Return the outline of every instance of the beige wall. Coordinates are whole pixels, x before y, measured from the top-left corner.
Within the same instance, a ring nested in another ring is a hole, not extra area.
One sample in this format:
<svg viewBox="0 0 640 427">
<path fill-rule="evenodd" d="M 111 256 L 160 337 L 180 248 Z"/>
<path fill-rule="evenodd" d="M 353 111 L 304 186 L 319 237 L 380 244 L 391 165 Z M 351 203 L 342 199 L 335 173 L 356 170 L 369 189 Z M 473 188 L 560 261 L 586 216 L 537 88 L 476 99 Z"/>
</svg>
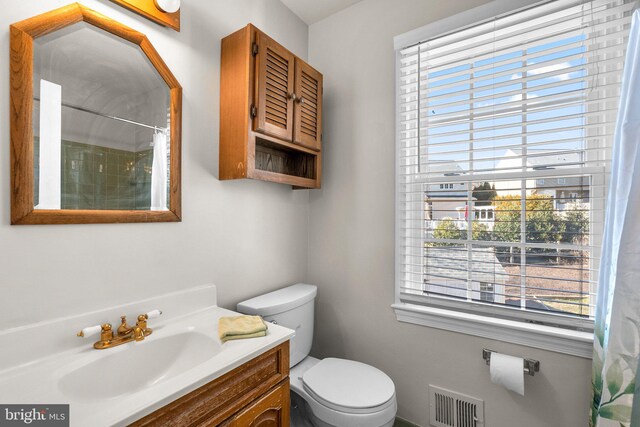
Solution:
<svg viewBox="0 0 640 427">
<path fill-rule="evenodd" d="M 428 385 L 432 384 L 485 399 L 486 427 L 583 427 L 587 425 L 590 377 L 590 360 L 397 322 L 390 307 L 394 299 L 394 63 L 393 36 L 480 4 L 482 0 L 365 0 L 353 7 L 310 26 L 309 62 L 325 74 L 324 166 L 323 189 L 310 193 L 309 281 L 318 285 L 317 329 L 313 352 L 317 356 L 336 356 L 357 359 L 378 366 L 392 377 L 397 387 L 399 415 L 422 426 L 428 426 Z M 541 373 L 525 380 L 526 395 L 521 397 L 490 383 L 488 369 L 480 356 L 483 346 L 514 355 L 523 355 L 541 360 Z"/>
<path fill-rule="evenodd" d="M 69 4 L 72 0 L 22 0 L 3 2 L 0 23 L 0 143 L 0 330 L 47 319 L 89 311 L 206 283 L 217 283 L 220 304 L 229 307 L 249 296 L 305 279 L 307 270 L 308 191 L 293 191 L 288 186 L 252 181 L 219 182 L 217 178 L 219 110 L 219 63 L 221 38 L 251 21 L 302 58 L 307 58 L 308 27 L 277 0 L 187 0 L 182 10 L 182 32 L 178 33 L 157 25 L 106 0 L 82 0 L 83 4 L 146 34 L 183 86 L 183 223 L 46 226 L 9 226 L 9 211 L 9 24 Z M 64 335 L 74 331 L 59 331 Z"/>
</svg>

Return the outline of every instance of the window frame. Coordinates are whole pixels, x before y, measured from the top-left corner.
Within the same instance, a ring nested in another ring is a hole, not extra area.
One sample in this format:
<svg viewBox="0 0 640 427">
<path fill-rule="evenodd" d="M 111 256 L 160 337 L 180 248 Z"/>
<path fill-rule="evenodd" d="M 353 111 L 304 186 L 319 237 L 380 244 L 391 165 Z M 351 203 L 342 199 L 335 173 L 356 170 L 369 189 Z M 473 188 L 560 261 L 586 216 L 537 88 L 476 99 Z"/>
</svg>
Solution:
<svg viewBox="0 0 640 427">
<path fill-rule="evenodd" d="M 422 295 L 413 302 L 406 293 L 401 296 L 401 276 L 402 250 L 404 242 L 400 232 L 402 226 L 401 221 L 400 201 L 401 185 L 397 173 L 400 169 L 400 130 L 398 124 L 400 120 L 400 51 L 407 46 L 419 43 L 427 39 L 457 31 L 503 16 L 548 3 L 554 0 L 495 0 L 489 3 L 463 12 L 398 36 L 394 37 L 396 77 L 396 181 L 395 204 L 396 213 L 395 230 L 395 301 L 392 305 L 398 321 L 442 329 L 544 349 L 591 359 L 593 342 L 593 319 L 583 319 L 570 316 L 544 314 L 514 308 L 513 318 L 506 314 L 511 308 L 494 306 L 486 303 Z M 576 0 L 572 3 L 580 4 L 582 0 Z"/>
</svg>

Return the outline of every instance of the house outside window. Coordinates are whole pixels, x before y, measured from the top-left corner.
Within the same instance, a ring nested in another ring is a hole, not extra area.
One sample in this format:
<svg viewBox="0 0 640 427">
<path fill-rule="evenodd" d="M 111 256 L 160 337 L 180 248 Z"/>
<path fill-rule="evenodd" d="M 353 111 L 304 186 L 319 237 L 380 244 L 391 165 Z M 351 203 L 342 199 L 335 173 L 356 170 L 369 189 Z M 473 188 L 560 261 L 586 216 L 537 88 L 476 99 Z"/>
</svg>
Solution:
<svg viewBox="0 0 640 427">
<path fill-rule="evenodd" d="M 439 33 L 429 34 L 429 28 L 396 38 L 398 77 L 397 258 L 396 313 L 399 319 L 417 318 L 415 313 L 436 313 L 429 308 L 450 310 L 452 319 L 456 312 L 473 313 L 512 322 L 529 322 L 578 331 L 592 330 L 607 181 L 610 170 L 610 151 L 617 112 L 621 72 L 633 3 L 626 0 L 560 0 L 508 12 L 510 1 L 499 1 L 506 13 L 478 22 L 465 21 L 460 30 L 433 25 Z M 428 204 L 434 213 L 428 221 L 417 211 Z M 438 323 L 434 316 L 424 314 L 421 324 Z M 451 191 L 436 194 L 430 188 L 443 185 Z M 417 34 L 426 34 L 422 40 L 409 40 Z"/>
</svg>

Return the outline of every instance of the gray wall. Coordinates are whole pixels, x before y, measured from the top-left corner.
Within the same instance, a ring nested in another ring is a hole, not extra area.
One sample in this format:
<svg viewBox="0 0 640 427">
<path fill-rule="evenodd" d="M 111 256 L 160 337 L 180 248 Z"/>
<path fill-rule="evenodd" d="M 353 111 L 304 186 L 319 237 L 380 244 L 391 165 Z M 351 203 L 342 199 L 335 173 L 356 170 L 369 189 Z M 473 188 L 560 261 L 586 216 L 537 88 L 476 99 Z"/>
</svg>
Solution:
<svg viewBox="0 0 640 427">
<path fill-rule="evenodd" d="M 317 328 L 313 352 L 317 356 L 340 356 L 364 361 L 382 369 L 392 377 L 397 387 L 399 415 L 422 426 L 428 426 L 428 383 L 485 399 L 486 427 L 583 427 L 587 425 L 590 378 L 590 360 L 397 322 L 390 307 L 394 299 L 394 63 L 393 36 L 480 4 L 482 0 L 365 0 L 310 27 L 309 61 L 325 75 L 324 165 L 323 188 L 310 194 L 309 281 L 318 285 Z M 514 355 L 528 356 L 541 360 L 541 374 L 525 379 L 525 398 L 490 383 L 488 368 L 480 357 L 483 346 Z"/>
<path fill-rule="evenodd" d="M 182 12 L 182 33 L 176 33 L 145 20 L 105 0 L 83 0 L 84 4 L 147 34 L 183 86 L 183 223 L 173 224 L 74 225 L 64 226 L 9 226 L 9 88 L 8 65 L 0 70 L 0 329 L 71 315 L 210 282 L 217 283 L 220 306 L 233 307 L 238 300 L 304 279 L 320 286 L 314 355 L 344 356 L 368 362 L 390 373 L 397 386 L 400 416 L 427 426 L 427 385 L 431 383 L 485 399 L 487 427 L 576 427 L 586 425 L 590 361 L 397 322 L 389 306 L 393 302 L 394 98 L 393 36 L 483 2 L 479 0 L 368 0 L 312 26 L 308 46 L 307 27 L 277 0 L 189 0 Z M 323 190 L 293 192 L 289 187 L 252 181 L 218 182 L 219 39 L 251 21 L 304 59 L 309 45 L 310 62 L 325 74 L 325 153 Z M 491 384 L 479 352 L 485 346 L 504 352 L 534 357 L 542 360 L 542 374 L 527 379 L 524 399 Z M 0 57 L 9 58 L 9 24 L 69 3 L 65 0 L 6 1 L 0 19 Z"/>
<path fill-rule="evenodd" d="M 182 10 L 182 32 L 178 33 L 155 24 L 106 0 L 83 0 L 83 4 L 146 34 L 183 86 L 183 223 L 44 226 L 10 226 L 9 95 L 9 24 L 69 4 L 70 0 L 3 1 L 0 17 L 0 55 L 3 65 L 0 72 L 0 330 L 43 320 L 80 313 L 207 283 L 218 284 L 219 303 L 232 308 L 238 300 L 307 278 L 308 191 L 293 191 L 288 186 L 246 180 L 220 182 L 217 178 L 219 114 L 219 63 L 221 38 L 251 21 L 302 58 L 307 58 L 308 27 L 277 0 L 188 0 Z"/>
</svg>

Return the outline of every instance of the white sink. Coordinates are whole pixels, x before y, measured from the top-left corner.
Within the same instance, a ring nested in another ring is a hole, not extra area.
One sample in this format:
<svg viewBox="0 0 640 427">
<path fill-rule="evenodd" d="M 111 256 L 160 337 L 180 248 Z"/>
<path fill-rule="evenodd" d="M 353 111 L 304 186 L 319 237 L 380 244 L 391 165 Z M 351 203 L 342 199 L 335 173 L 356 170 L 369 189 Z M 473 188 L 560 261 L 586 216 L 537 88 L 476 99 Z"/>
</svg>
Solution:
<svg viewBox="0 0 640 427">
<path fill-rule="evenodd" d="M 186 331 L 162 337 L 157 336 L 157 332 L 140 342 L 131 342 L 111 349 L 93 350 L 87 362 L 76 367 L 69 367 L 59 379 L 58 386 L 61 392 L 70 398 L 83 401 L 113 398 L 133 393 L 181 374 L 209 360 L 221 351 L 221 345 L 211 337 L 195 331 Z"/>
<path fill-rule="evenodd" d="M 0 402 L 10 404 L 28 404 L 32 402 L 71 403 L 70 427 L 125 427 L 155 410 L 210 382 L 291 338 L 295 332 L 278 325 L 270 325 L 266 337 L 220 343 L 216 326 L 221 316 L 236 316 L 240 314 L 217 306 L 215 286 L 207 285 L 155 297 L 141 301 L 0 332 Z M 159 306 L 165 311 L 162 317 L 150 325 L 155 331 L 141 342 L 131 342 L 110 349 L 96 350 L 91 347 L 95 337 L 80 340 L 72 335 L 77 328 L 116 318 L 123 313 L 142 313 Z"/>
</svg>

